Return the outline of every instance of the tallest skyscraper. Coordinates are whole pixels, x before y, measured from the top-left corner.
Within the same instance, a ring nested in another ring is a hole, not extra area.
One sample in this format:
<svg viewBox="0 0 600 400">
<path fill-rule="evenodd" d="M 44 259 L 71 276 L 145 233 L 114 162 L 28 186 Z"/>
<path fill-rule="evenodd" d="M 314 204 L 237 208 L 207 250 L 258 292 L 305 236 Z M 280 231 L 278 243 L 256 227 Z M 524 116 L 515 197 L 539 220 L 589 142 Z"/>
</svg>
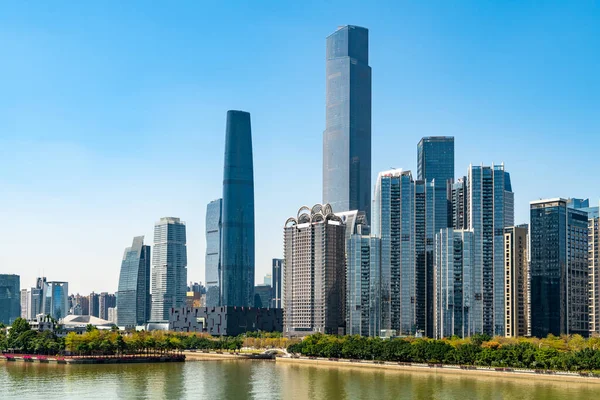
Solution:
<svg viewBox="0 0 600 400">
<path fill-rule="evenodd" d="M 323 141 L 323 202 L 331 204 L 334 212 L 353 210 L 365 211 L 368 219 L 370 218 L 371 192 L 371 69 L 368 58 L 368 29 L 351 25 L 341 27 L 327 38 L 326 61 L 326 125 Z"/>
<path fill-rule="evenodd" d="M 221 298 L 221 306 L 252 306 L 254 301 L 255 249 L 253 161 L 250 114 L 246 112 L 229 110 L 227 114 L 222 210 L 222 211 Z"/>
</svg>

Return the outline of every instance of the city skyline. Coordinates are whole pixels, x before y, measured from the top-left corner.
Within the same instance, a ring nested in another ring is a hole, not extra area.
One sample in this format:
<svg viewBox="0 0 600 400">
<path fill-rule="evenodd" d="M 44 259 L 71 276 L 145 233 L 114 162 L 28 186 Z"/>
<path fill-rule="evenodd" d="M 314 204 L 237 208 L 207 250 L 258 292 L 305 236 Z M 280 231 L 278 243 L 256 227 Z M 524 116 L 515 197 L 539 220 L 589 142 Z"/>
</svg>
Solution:
<svg viewBox="0 0 600 400">
<path fill-rule="evenodd" d="M 247 109 L 253 114 L 257 221 L 256 276 L 259 280 L 271 267 L 271 260 L 283 252 L 269 243 L 280 243 L 281 222 L 300 204 L 313 204 L 321 200 L 321 144 L 324 122 L 324 40 L 341 21 L 370 29 L 369 63 L 373 70 L 373 157 L 371 183 L 378 173 L 392 166 L 417 173 L 415 147 L 422 136 L 455 136 L 457 178 L 472 164 L 504 161 L 511 174 L 515 195 L 515 224 L 529 222 L 529 200 L 573 196 L 589 197 L 595 206 L 600 195 L 597 175 L 576 173 L 571 165 L 594 165 L 598 123 L 593 115 L 600 105 L 598 78 L 590 68 L 597 64 L 598 27 L 561 21 L 565 11 L 591 22 L 584 7 L 549 7 L 537 11 L 535 20 L 523 18 L 509 32 L 519 37 L 519 43 L 503 38 L 502 18 L 518 11 L 485 12 L 438 25 L 425 32 L 415 25 L 451 13 L 445 7 L 436 13 L 419 5 L 401 11 L 417 22 L 401 28 L 382 12 L 364 9 L 333 14 L 333 4 L 329 12 L 306 21 L 311 9 L 297 11 L 296 20 L 281 20 L 276 37 L 273 28 L 259 28 L 240 43 L 236 30 L 221 36 L 219 46 L 235 49 L 257 65 L 235 65 L 214 46 L 207 49 L 212 59 L 198 59 L 184 46 L 171 48 L 158 40 L 162 34 L 172 41 L 179 38 L 164 21 L 155 32 L 145 25 L 161 14 L 147 14 L 132 29 L 115 22 L 117 34 L 133 29 L 135 41 L 114 39 L 108 48 L 101 39 L 111 12 L 105 11 L 87 19 L 89 31 L 76 23 L 60 26 L 48 21 L 49 9 L 36 9 L 24 19 L 17 6 L 0 18 L 8 62 L 0 71 L 13 79 L 5 86 L 10 111 L 0 111 L 0 147 L 8 150 L 0 163 L 6 194 L 0 201 L 0 213 L 16 230 L 0 234 L 8 250 L 0 256 L 2 273 L 19 273 L 24 288 L 43 275 L 69 282 L 73 293 L 116 291 L 123 245 L 136 235 L 152 236 L 152 221 L 164 215 L 178 215 L 189 224 L 190 280 L 204 280 L 204 205 L 218 197 L 224 144 L 222 113 L 231 108 Z M 145 61 L 152 60 L 149 44 L 154 39 L 163 60 L 156 66 L 145 62 L 141 78 L 116 88 L 141 67 L 127 51 L 147 33 L 151 33 L 136 56 Z M 204 29 L 226 29 L 184 18 L 178 23 L 190 37 L 185 46 L 205 46 Z M 153 191 L 156 184 L 171 180 L 181 188 L 177 198 Z M 113 61 L 127 72 L 111 70 L 87 49 L 90 41 L 95 54 Z M 25 250 L 32 231 L 42 241 L 34 255 Z M 289 151 L 293 143 L 311 143 L 313 151 Z M 29 24 L 41 21 L 36 35 L 21 36 Z M 243 7 L 232 15 L 232 25 L 245 17 Z M 298 22 L 307 28 L 299 38 L 288 33 L 298 30 Z M 535 30 L 551 22 L 555 28 L 543 34 Z M 133 19 L 133 9 L 124 8 L 123 19 Z M 47 64 L 43 72 L 25 66 Z M 268 47 L 256 43 L 267 36 L 271 41 Z M 476 38 L 470 32 L 488 25 Z M 53 51 L 64 43 L 69 52 Z M 561 57 L 548 54 L 550 44 Z M 568 40 L 555 40 L 569 30 Z M 293 46 L 280 46 L 284 36 Z M 281 185 L 292 176 L 295 185 Z M 259 16 L 260 22 L 273 22 L 269 17 Z M 175 147 L 176 158 L 164 150 Z M 293 93 L 290 104 L 280 100 Z M 170 162 L 153 163 L 164 156 Z M 90 262 L 80 269 L 81 258 Z M 266 51 L 279 48 L 272 57 Z M 478 63 L 470 63 L 476 52 Z"/>
</svg>

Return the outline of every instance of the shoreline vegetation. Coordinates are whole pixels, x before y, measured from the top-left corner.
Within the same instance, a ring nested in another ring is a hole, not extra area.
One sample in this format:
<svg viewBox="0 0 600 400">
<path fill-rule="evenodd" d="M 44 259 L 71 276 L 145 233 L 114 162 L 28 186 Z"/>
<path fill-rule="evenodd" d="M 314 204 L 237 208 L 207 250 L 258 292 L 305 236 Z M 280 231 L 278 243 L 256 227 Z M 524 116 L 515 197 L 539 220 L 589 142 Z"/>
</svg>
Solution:
<svg viewBox="0 0 600 400">
<path fill-rule="evenodd" d="M 499 372 L 531 371 L 535 375 L 568 373 L 588 377 L 600 378 L 600 337 L 586 339 L 578 335 L 557 337 L 552 335 L 542 339 L 534 338 L 519 338 L 491 337 L 487 335 L 477 335 L 463 339 L 456 337 L 439 340 L 412 337 L 388 339 L 372 338 L 357 336 L 340 336 L 315 334 L 305 337 L 302 341 L 288 346 L 287 351 L 294 357 L 306 357 L 310 359 L 322 359 L 335 362 L 341 359 L 354 363 L 369 362 L 375 364 L 394 363 L 400 366 L 424 365 L 430 368 L 445 368 L 451 366 L 459 370 L 469 371 L 483 368 Z"/>
</svg>

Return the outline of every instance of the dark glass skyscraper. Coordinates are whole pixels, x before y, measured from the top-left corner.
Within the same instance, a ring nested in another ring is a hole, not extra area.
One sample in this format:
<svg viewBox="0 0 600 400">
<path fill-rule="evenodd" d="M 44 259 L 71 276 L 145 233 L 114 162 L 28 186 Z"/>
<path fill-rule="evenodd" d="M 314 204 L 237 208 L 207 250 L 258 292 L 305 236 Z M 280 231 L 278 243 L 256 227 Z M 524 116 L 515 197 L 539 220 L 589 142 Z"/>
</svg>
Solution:
<svg viewBox="0 0 600 400">
<path fill-rule="evenodd" d="M 151 251 L 149 246 L 143 244 L 144 236 L 134 237 L 132 246 L 125 249 L 121 266 L 117 298 L 117 323 L 122 326 L 126 326 L 130 327 L 144 324 L 149 320 L 151 307 L 150 294 L 150 263 L 151 259 L 150 255 Z"/>
<path fill-rule="evenodd" d="M 449 205 L 447 193 L 447 182 L 454 179 L 454 137 L 423 137 L 418 144 L 418 159 L 417 172 L 419 180 L 425 180 L 429 182 L 435 179 L 435 232 L 439 233 L 440 229 L 452 226 L 451 216 L 449 214 Z"/>
<path fill-rule="evenodd" d="M 323 139 L 323 202 L 331 205 L 334 213 L 353 210 L 364 211 L 370 222 L 371 190 L 371 68 L 368 64 L 368 29 L 355 26 L 343 26 L 327 38 L 326 61 L 326 126 Z"/>
<path fill-rule="evenodd" d="M 221 254 L 222 220 L 222 199 L 218 199 L 210 202 L 207 207 L 206 218 L 206 245 L 205 268 L 206 294 L 206 307 L 220 306 L 221 274 Z"/>
<path fill-rule="evenodd" d="M 227 114 L 223 189 L 222 222 L 222 250 L 221 263 L 222 277 L 221 300 L 223 306 L 244 306 L 251 307 L 254 303 L 255 245 L 254 187 L 253 182 L 253 159 L 250 114 L 246 112 L 229 110 Z"/>
<path fill-rule="evenodd" d="M 20 317 L 21 310 L 20 307 L 20 276 L 16 275 L 0 274 L 0 323 L 8 324 L 12 324 L 16 318 Z"/>
<path fill-rule="evenodd" d="M 531 321 L 531 335 L 538 337 L 545 337 L 550 333 L 555 335 L 572 334 L 589 335 L 588 294 L 588 214 L 584 211 L 567 207 L 567 199 L 553 199 L 530 202 L 530 229 Z"/>
</svg>

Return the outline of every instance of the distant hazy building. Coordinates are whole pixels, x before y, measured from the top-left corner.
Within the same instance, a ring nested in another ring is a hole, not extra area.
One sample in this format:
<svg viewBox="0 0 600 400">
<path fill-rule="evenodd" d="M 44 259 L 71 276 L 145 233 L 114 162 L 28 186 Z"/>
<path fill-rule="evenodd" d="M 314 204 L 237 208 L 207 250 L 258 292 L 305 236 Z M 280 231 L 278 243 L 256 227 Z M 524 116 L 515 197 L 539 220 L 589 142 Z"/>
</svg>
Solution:
<svg viewBox="0 0 600 400">
<path fill-rule="evenodd" d="M 510 176 L 503 164 L 488 166 L 470 166 L 468 171 L 467 186 L 467 221 L 469 229 L 474 233 L 474 256 L 473 286 L 475 297 L 472 302 L 470 310 L 474 331 L 491 335 L 505 335 L 505 313 L 504 290 L 505 286 L 504 227 L 514 226 L 514 195 L 512 191 Z"/>
<path fill-rule="evenodd" d="M 341 27 L 327 37 L 326 60 L 326 125 L 323 137 L 323 202 L 330 204 L 336 213 L 351 210 L 364 211 L 370 220 L 371 196 L 371 68 L 369 64 L 369 46 L 368 29 L 350 25 Z"/>
<path fill-rule="evenodd" d="M 254 301 L 254 308 L 269 308 L 271 304 L 272 300 L 272 287 L 269 285 L 257 285 L 254 289 L 255 294 Z"/>
<path fill-rule="evenodd" d="M 451 227 L 458 230 L 468 228 L 467 219 L 467 178 L 463 177 L 458 179 L 449 188 L 448 195 L 449 195 L 451 218 L 452 223 Z"/>
<path fill-rule="evenodd" d="M 284 316 L 284 334 L 291 336 L 302 335 L 318 332 L 336 334 L 343 331 L 345 320 L 345 227 L 340 217 L 334 214 L 330 205 L 317 204 L 311 208 L 301 207 L 296 217 L 289 218 L 285 223 L 284 230 L 283 300 Z"/>
<path fill-rule="evenodd" d="M 414 335 L 417 329 L 416 322 L 415 232 L 415 183 L 412 178 L 411 172 L 398 169 L 380 172 L 376 181 L 372 228 L 372 235 L 381 239 L 381 274 L 380 278 L 381 296 L 381 330 L 390 331 L 399 335 Z"/>
<path fill-rule="evenodd" d="M 566 199 L 557 198 L 530 202 L 531 312 L 531 335 L 538 337 L 544 337 L 551 333 L 555 335 L 572 334 L 589 335 L 589 320 L 588 253 L 588 214 L 584 211 L 568 207 Z"/>
<path fill-rule="evenodd" d="M 186 294 L 186 307 L 204 307 L 203 300 L 203 294 L 200 292 L 192 291 L 188 291 Z"/>
<path fill-rule="evenodd" d="M 44 315 L 49 315 L 53 318 L 59 321 L 67 316 L 69 311 L 68 292 L 68 282 L 50 281 L 52 282 L 45 282 L 43 292 L 43 303 L 42 307 Z"/>
<path fill-rule="evenodd" d="M 589 326 L 590 334 L 600 334 L 600 258 L 599 247 L 600 239 L 600 229 L 599 231 L 600 218 L 597 217 L 588 219 L 588 256 L 589 290 Z"/>
<path fill-rule="evenodd" d="M 265 275 L 263 281 L 263 285 L 270 286 L 272 286 L 272 275 L 273 274 L 269 273 Z"/>
<path fill-rule="evenodd" d="M 509 227 L 505 228 L 505 293 L 504 297 L 505 301 L 505 337 L 512 337 L 527 336 L 529 331 L 529 281 L 527 244 L 528 242 L 528 225 L 523 226 Z"/>
<path fill-rule="evenodd" d="M 282 308 L 282 273 L 283 259 L 272 259 L 272 292 L 273 290 L 272 308 Z"/>
<path fill-rule="evenodd" d="M 106 292 L 102 292 L 99 296 L 99 318 L 106 320 L 108 320 L 108 308 L 112 308 L 116 307 L 116 297 L 114 294 L 110 294 Z"/>
<path fill-rule="evenodd" d="M 0 322 L 6 325 L 13 324 L 11 323 L 21 315 L 20 303 L 21 305 L 20 279 L 20 275 L 4 274 L 0 274 Z"/>
<path fill-rule="evenodd" d="M 455 335 L 462 337 L 470 336 L 478 331 L 474 328 L 470 315 L 471 306 L 474 294 L 472 284 L 473 280 L 474 262 L 473 252 L 474 248 L 474 236 L 473 231 L 448 228 L 440 230 L 440 232 L 436 237 L 436 261 L 434 277 L 435 286 L 434 329 L 434 337 L 438 339 Z"/>
<path fill-rule="evenodd" d="M 185 305 L 187 286 L 187 259 L 186 236 L 186 226 L 179 218 L 165 217 L 155 224 L 154 237 L 154 252 L 152 260 L 152 297 L 151 322 L 164 322 L 168 321 L 170 309 L 174 307 L 180 307 Z M 119 317 L 120 323 L 122 324 L 121 318 Z"/>
<path fill-rule="evenodd" d="M 42 306 L 42 301 L 44 285 L 44 281 L 40 281 L 38 278 L 38 283 L 39 287 L 36 287 L 28 289 L 21 289 L 21 317 L 28 320 L 35 320 L 37 315 L 43 313 Z"/>
<path fill-rule="evenodd" d="M 250 114 L 246 112 L 229 110 L 227 114 L 223 191 L 222 215 L 221 296 L 221 306 L 253 306 L 254 298 L 255 264 L 255 224 L 254 201 L 253 164 L 252 142 Z"/>
<path fill-rule="evenodd" d="M 206 294 L 206 306 L 211 307 L 220 305 L 221 287 L 221 259 L 222 237 L 222 199 L 218 199 L 210 202 L 207 207 L 206 218 L 206 245 L 205 268 Z"/>
<path fill-rule="evenodd" d="M 28 319 L 27 314 L 28 314 L 27 301 L 28 293 L 28 289 L 21 289 L 20 294 L 20 308 L 21 312 L 20 317 L 24 319 Z"/>
<path fill-rule="evenodd" d="M 447 186 L 454 178 L 454 137 L 448 137 L 436 136 L 434 137 L 423 137 L 418 144 L 417 149 L 417 170 L 418 180 L 422 180 L 435 183 L 435 232 L 453 225 L 448 213 L 449 207 L 447 196 Z"/>
<path fill-rule="evenodd" d="M 88 315 L 98 318 L 99 318 L 100 313 L 99 294 L 93 292 L 88 296 L 89 302 L 89 308 Z"/>
<path fill-rule="evenodd" d="M 115 325 L 119 324 L 118 323 L 118 308 L 116 307 L 110 307 L 112 308 L 108 308 L 107 314 L 108 312 L 108 318 L 107 320 Z"/>
</svg>

